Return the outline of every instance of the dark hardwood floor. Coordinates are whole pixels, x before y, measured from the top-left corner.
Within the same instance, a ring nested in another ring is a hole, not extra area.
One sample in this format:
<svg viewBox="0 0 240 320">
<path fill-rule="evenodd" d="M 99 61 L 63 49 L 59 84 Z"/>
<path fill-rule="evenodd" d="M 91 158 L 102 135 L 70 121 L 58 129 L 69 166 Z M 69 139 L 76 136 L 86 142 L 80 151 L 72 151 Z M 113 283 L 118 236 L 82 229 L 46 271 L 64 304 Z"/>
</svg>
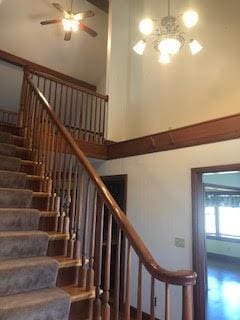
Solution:
<svg viewBox="0 0 240 320">
<path fill-rule="evenodd" d="M 240 264 L 234 263 L 225 262 L 211 258 L 208 258 L 208 294 L 206 306 L 207 306 L 207 320 L 240 320 Z"/>
</svg>

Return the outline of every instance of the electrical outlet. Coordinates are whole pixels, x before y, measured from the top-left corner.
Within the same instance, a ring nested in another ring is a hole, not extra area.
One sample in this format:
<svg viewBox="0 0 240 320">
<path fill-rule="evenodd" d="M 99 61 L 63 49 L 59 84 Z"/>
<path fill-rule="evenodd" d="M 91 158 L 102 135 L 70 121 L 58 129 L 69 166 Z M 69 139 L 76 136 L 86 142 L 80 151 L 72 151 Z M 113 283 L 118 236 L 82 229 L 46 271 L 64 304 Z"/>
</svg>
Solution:
<svg viewBox="0 0 240 320">
<path fill-rule="evenodd" d="M 175 246 L 181 248 L 185 248 L 185 239 L 184 238 L 176 237 L 175 236 L 174 242 Z"/>
</svg>

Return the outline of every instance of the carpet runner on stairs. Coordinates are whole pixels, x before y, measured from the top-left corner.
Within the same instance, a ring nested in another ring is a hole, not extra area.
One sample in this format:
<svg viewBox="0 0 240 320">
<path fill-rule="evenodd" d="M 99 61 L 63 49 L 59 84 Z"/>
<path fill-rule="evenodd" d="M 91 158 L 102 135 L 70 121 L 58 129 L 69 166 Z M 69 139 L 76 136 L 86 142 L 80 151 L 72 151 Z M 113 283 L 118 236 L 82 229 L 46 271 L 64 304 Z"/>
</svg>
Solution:
<svg viewBox="0 0 240 320">
<path fill-rule="evenodd" d="M 55 259 L 46 256 L 49 239 L 48 233 L 38 231 L 38 227 L 40 215 L 39 211 L 31 208 L 32 196 L 32 190 L 25 189 L 26 184 L 27 174 L 21 171 L 22 160 L 18 154 L 24 154 L 25 150 L 22 148 L 22 138 L 14 136 L 6 132 L 0 132 L 0 320 L 68 320 L 70 304 L 70 296 L 64 291 L 56 287 L 56 282 L 59 264 Z"/>
</svg>

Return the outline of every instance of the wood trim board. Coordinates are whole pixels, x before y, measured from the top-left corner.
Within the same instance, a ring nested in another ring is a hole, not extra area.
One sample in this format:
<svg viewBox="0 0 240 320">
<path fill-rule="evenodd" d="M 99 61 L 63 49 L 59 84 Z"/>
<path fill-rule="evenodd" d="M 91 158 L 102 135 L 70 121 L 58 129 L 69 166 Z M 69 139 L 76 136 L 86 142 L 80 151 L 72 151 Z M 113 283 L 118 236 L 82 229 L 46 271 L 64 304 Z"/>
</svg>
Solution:
<svg viewBox="0 0 240 320">
<path fill-rule="evenodd" d="M 240 113 L 232 115 L 207 121 L 187 126 L 172 130 L 125 141 L 111 144 L 108 147 L 108 159 L 115 159 L 128 157 L 176 149 L 211 143 L 240 138 Z"/>
</svg>

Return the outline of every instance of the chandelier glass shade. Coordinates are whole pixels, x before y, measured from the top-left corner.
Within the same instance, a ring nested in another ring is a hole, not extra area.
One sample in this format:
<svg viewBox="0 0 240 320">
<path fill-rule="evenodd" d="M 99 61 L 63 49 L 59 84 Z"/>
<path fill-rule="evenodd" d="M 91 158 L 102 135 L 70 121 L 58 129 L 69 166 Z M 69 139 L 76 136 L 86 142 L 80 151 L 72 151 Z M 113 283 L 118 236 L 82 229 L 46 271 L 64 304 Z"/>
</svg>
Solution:
<svg viewBox="0 0 240 320">
<path fill-rule="evenodd" d="M 188 29 L 193 28 L 198 23 L 199 19 L 198 13 L 193 10 L 189 10 L 185 11 L 183 15 L 176 17 L 171 15 L 170 8 L 170 0 L 168 0 L 168 15 L 162 18 L 153 20 L 149 18 L 144 19 L 140 22 L 139 27 L 140 32 L 145 36 L 132 48 L 138 55 L 143 55 L 147 44 L 151 39 L 154 49 L 159 53 L 159 62 L 165 64 L 170 63 L 173 56 L 179 53 L 180 49 L 184 46 L 187 41 L 190 51 L 194 56 L 201 51 L 204 47 L 195 39 L 187 40 L 185 33 L 181 31 L 181 23 Z"/>
</svg>

